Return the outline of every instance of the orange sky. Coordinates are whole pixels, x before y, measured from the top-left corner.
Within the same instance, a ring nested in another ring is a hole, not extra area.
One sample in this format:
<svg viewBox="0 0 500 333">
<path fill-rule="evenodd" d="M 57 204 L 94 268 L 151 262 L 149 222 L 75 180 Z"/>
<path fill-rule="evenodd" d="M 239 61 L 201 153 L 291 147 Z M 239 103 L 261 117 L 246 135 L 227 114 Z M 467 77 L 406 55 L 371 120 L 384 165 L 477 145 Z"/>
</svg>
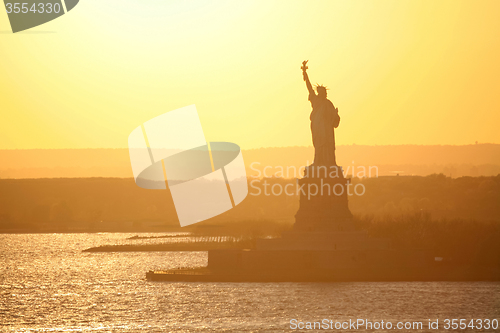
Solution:
<svg viewBox="0 0 500 333">
<path fill-rule="evenodd" d="M 207 140 L 236 142 L 244 149 L 275 146 L 311 146 L 307 93 L 300 71 L 301 61 L 309 59 L 311 81 L 329 86 L 329 97 L 338 108 L 342 119 L 336 134 L 338 144 L 470 144 L 476 141 L 500 143 L 500 97 L 500 1 L 212 1 L 152 1 L 124 0 L 95 1 L 85 0 L 69 13 L 53 21 L 23 33 L 11 34 L 7 14 L 0 10 L 0 149 L 33 148 L 77 148 L 126 147 L 129 133 L 143 122 L 160 114 L 187 105 L 196 103 Z"/>
</svg>

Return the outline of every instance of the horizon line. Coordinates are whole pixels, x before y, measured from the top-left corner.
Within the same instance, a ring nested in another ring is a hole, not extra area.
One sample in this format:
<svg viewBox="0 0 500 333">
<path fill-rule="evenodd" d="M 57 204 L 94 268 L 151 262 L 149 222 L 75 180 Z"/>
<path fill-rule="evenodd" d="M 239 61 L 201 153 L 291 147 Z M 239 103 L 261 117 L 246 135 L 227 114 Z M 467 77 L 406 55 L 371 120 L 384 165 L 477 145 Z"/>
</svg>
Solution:
<svg viewBox="0 0 500 333">
<path fill-rule="evenodd" d="M 491 145 L 496 145 L 500 146 L 500 143 L 483 143 L 461 144 L 376 144 L 372 145 L 368 144 L 354 144 L 348 144 L 336 145 L 336 147 L 342 147 L 363 146 L 368 147 L 401 146 L 424 146 L 428 147 L 445 146 L 461 147 L 468 146 Z M 0 148 L 0 151 L 17 151 L 40 150 L 116 150 L 128 150 L 128 147 L 104 147 L 94 148 L 89 147 L 85 148 Z M 254 148 L 241 148 L 246 151 L 250 150 L 268 149 L 291 148 L 315 148 L 311 145 L 307 146 L 296 146 L 273 146 Z"/>
</svg>

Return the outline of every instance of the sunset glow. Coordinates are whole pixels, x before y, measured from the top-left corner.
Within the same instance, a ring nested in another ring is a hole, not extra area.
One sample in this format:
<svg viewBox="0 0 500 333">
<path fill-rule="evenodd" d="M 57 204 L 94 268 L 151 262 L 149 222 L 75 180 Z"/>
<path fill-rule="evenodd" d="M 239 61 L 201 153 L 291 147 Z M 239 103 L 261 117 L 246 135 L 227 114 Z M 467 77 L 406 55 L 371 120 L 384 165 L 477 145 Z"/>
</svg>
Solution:
<svg viewBox="0 0 500 333">
<path fill-rule="evenodd" d="M 337 144 L 445 144 L 500 143 L 500 132 L 495 129 L 500 120 L 498 92 L 500 72 L 500 1 L 382 1 L 256 1 L 252 2 L 216 1 L 106 1 L 84 0 L 74 10 L 60 18 L 25 32 L 11 34 L 6 12 L 0 13 L 0 114 L 0 149 L 53 148 L 126 148 L 128 134 L 136 125 L 167 111 L 196 103 L 208 142 L 221 140 L 236 142 L 244 149 L 287 146 L 311 146 L 308 120 L 310 108 L 300 70 L 301 61 L 308 58 L 311 81 L 329 87 L 328 96 L 339 110 L 342 125 L 337 132 Z"/>
</svg>

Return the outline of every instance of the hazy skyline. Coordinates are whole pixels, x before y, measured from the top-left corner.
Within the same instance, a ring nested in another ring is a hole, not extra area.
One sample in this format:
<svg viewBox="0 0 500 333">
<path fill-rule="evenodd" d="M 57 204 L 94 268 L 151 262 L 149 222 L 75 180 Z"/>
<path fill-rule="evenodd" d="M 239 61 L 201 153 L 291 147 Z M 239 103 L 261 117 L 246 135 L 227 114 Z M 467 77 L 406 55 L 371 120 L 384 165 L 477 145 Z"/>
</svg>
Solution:
<svg viewBox="0 0 500 333">
<path fill-rule="evenodd" d="M 86 0 L 67 15 L 26 32 L 11 35 L 7 14 L 0 14 L 0 74 L 0 114 L 0 149 L 61 148 L 126 148 L 128 134 L 139 124 L 157 115 L 187 105 L 196 104 L 207 140 L 237 142 L 244 149 L 287 146 L 311 146 L 309 115 L 311 110 L 300 71 L 301 61 L 308 59 L 311 82 L 326 85 L 330 90 L 328 96 L 339 110 L 341 126 L 336 133 L 337 144 L 445 144 L 500 143 L 499 121 L 500 53 L 500 1 L 469 2 L 460 1 L 418 2 L 387 1 L 383 2 L 338 1 L 252 2 L 215 1 L 173 2 L 151 1 L 144 3 L 130 0 L 101 2 Z"/>
<path fill-rule="evenodd" d="M 428 175 L 434 173 L 442 173 L 450 177 L 473 176 L 493 176 L 500 173 L 500 144 L 475 144 L 473 145 L 454 146 L 392 145 L 383 146 L 343 145 L 337 147 L 338 161 L 347 173 L 354 168 L 377 166 L 377 175 Z M 97 177 L 133 177 L 128 149 L 120 149 L 45 149 L 23 150 L 0 150 L 0 178 Z M 280 177 L 290 178 L 299 177 L 300 168 L 311 163 L 314 153 L 314 147 L 281 147 L 242 150 L 248 177 L 258 177 L 256 170 L 266 170 L 266 177 L 280 172 L 280 167 L 290 171 Z"/>
</svg>

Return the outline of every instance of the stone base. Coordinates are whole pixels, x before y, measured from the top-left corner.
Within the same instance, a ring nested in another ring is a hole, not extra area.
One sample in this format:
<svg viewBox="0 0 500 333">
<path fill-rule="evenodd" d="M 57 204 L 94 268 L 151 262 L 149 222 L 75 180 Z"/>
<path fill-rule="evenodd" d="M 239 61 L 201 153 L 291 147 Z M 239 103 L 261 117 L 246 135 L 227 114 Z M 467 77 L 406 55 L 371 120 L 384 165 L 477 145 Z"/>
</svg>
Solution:
<svg viewBox="0 0 500 333">
<path fill-rule="evenodd" d="M 325 167 L 317 167 L 311 166 L 306 169 L 304 178 L 298 180 L 300 195 L 300 207 L 295 217 L 294 231 L 310 232 L 317 231 L 337 232 L 350 231 L 355 231 L 352 221 L 352 214 L 348 207 L 348 191 L 352 193 L 352 188 L 350 188 L 350 180 L 343 177 L 342 171 L 341 167 L 333 166 L 329 168 Z"/>
<path fill-rule="evenodd" d="M 309 275 L 312 281 L 318 280 L 318 275 L 326 274 L 333 277 L 337 277 L 341 280 L 380 280 L 388 279 L 397 280 L 401 279 L 400 274 L 409 270 L 413 271 L 413 278 L 418 280 L 418 276 L 415 272 L 425 273 L 433 262 L 433 258 L 429 250 L 408 250 L 376 249 L 366 250 L 361 249 L 357 250 L 329 251 L 289 250 L 209 250 L 208 268 L 214 271 L 229 271 L 234 274 L 238 272 L 245 274 L 257 274 L 264 275 L 279 271 L 285 276 L 295 276 L 299 274 Z"/>
</svg>

